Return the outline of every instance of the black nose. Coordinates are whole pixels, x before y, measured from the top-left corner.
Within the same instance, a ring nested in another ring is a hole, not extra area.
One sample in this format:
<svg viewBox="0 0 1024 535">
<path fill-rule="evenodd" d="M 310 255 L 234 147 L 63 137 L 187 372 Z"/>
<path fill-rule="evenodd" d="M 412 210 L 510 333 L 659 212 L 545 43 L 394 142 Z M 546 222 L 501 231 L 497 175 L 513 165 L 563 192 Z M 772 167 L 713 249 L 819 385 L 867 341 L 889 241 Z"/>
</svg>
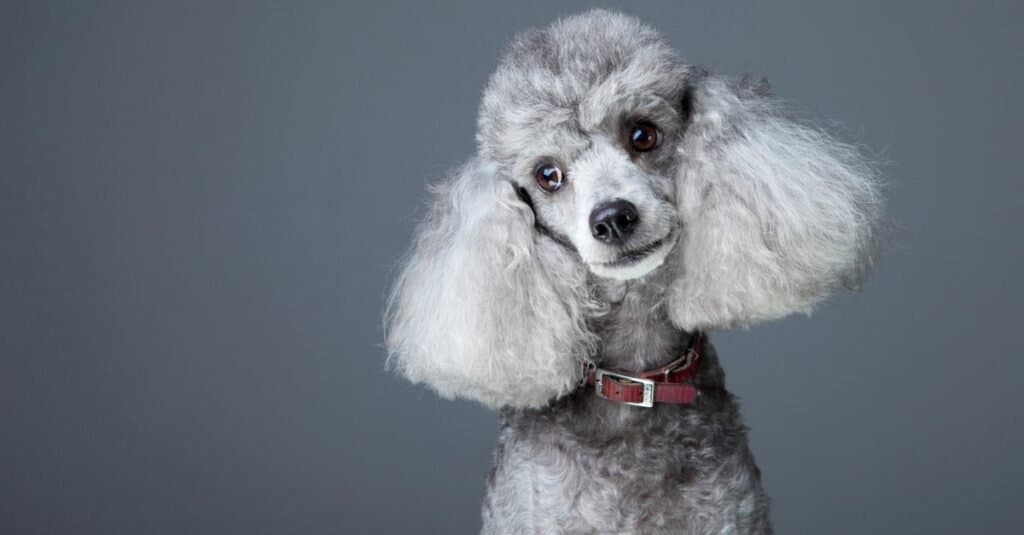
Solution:
<svg viewBox="0 0 1024 535">
<path fill-rule="evenodd" d="M 600 205 L 591 212 L 589 219 L 592 235 L 599 241 L 612 245 L 621 244 L 629 237 L 639 222 L 639 215 L 634 205 L 627 201 L 618 199 Z"/>
</svg>

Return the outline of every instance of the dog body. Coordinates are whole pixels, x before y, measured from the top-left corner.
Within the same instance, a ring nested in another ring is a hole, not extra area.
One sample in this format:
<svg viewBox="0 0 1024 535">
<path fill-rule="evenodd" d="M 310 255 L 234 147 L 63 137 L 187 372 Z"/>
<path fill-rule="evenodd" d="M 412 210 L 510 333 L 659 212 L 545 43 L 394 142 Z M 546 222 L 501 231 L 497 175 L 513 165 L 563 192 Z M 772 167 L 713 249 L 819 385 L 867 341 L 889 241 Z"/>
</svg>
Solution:
<svg viewBox="0 0 1024 535">
<path fill-rule="evenodd" d="M 706 345 L 695 383 L 703 394 L 695 405 L 657 405 L 652 408 L 638 408 L 601 399 L 591 390 L 581 390 L 541 409 L 503 409 L 503 427 L 484 507 L 484 533 L 770 533 L 767 504 L 736 404 L 724 387 L 724 377 L 712 347 Z M 647 302 L 651 288 L 631 289 L 613 314 L 622 318 L 624 326 L 636 329 L 631 342 L 618 341 L 600 361 L 628 362 L 635 354 L 680 354 L 690 341 L 671 330 L 663 313 L 646 326 L 652 317 L 635 309 Z"/>
<path fill-rule="evenodd" d="M 678 357 L 702 331 L 740 326 L 806 311 L 836 288 L 856 283 L 869 263 L 880 206 L 874 172 L 855 149 L 785 115 L 761 88 L 712 76 L 687 66 L 654 30 L 629 17 L 597 9 L 518 36 L 488 85 L 480 111 L 477 155 L 439 186 L 389 300 L 386 321 L 389 365 L 413 381 L 426 383 L 443 396 L 470 398 L 502 411 L 503 430 L 484 508 L 485 533 L 770 533 L 767 504 L 739 414 L 711 345 L 705 345 L 693 383 L 701 395 L 691 404 L 634 407 L 601 398 L 582 386 L 587 365 L 633 373 L 658 367 Z"/>
</svg>

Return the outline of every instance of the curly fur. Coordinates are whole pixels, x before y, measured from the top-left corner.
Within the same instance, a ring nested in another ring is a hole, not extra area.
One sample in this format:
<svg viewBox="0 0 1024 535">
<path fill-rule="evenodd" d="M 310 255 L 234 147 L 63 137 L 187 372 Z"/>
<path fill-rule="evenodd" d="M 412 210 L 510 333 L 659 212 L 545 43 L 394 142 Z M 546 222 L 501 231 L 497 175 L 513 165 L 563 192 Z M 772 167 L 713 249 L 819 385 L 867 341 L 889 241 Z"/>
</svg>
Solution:
<svg viewBox="0 0 1024 535">
<path fill-rule="evenodd" d="M 810 313 L 812 306 L 841 285 L 855 286 L 866 270 L 875 242 L 875 226 L 881 206 L 873 171 L 854 147 L 839 142 L 824 132 L 784 117 L 778 104 L 749 92 L 738 92 L 720 80 L 704 80 L 691 127 L 680 147 L 680 209 L 689 238 L 679 251 L 684 269 L 670 293 L 672 320 L 683 329 L 710 329 L 745 325 L 798 312 Z"/>
<path fill-rule="evenodd" d="M 507 183 L 497 180 L 495 167 L 474 159 L 458 171 L 452 179 L 434 189 L 435 201 L 419 232 L 419 238 L 396 285 L 388 307 L 388 345 L 393 366 L 413 381 L 428 383 L 444 397 L 458 396 L 476 399 L 495 407 L 510 405 L 538 407 L 573 390 L 579 381 L 580 361 L 595 351 L 597 341 L 586 325 L 586 318 L 600 307 L 589 298 L 585 269 L 554 245 L 534 239 L 533 214 Z"/>
<path fill-rule="evenodd" d="M 602 400 L 577 388 L 583 361 L 626 370 L 645 369 L 675 358 L 695 330 L 736 327 L 810 310 L 813 305 L 841 286 L 855 286 L 869 265 L 881 203 L 873 170 L 857 150 L 812 125 L 793 119 L 759 88 L 711 75 L 686 65 L 655 31 L 630 17 L 597 9 L 520 35 L 485 89 L 478 126 L 478 154 L 438 187 L 388 302 L 385 316 L 389 365 L 413 381 L 427 384 L 443 396 L 468 398 L 502 410 L 503 429 L 484 509 L 485 533 L 624 532 L 769 533 L 768 506 L 738 412 L 711 347 L 695 381 L 704 394 L 693 406 L 628 407 Z M 641 223 L 624 243 L 608 244 L 593 238 L 587 219 L 595 207 L 614 198 L 634 204 Z M 633 154 L 623 146 L 622 129 L 640 118 L 659 126 L 662 145 L 647 154 Z M 538 162 L 556 162 L 566 170 L 567 184 L 554 194 L 540 190 L 532 177 Z"/>
</svg>

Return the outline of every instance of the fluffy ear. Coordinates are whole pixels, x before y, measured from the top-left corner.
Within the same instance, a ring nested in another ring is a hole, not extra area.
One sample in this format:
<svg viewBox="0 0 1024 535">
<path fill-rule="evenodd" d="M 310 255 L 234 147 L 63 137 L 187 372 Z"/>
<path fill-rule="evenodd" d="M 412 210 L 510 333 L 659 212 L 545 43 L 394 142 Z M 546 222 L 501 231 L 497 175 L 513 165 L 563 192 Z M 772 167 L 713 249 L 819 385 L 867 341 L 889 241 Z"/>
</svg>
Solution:
<svg viewBox="0 0 1024 535">
<path fill-rule="evenodd" d="M 706 78 L 696 89 L 691 123 L 679 152 L 682 160 L 679 181 L 680 216 L 684 223 L 684 241 L 677 251 L 683 270 L 668 295 L 672 320 L 684 329 L 704 329 L 747 325 L 797 312 L 809 312 L 812 306 L 839 286 L 855 286 L 870 262 L 881 206 L 875 172 L 854 147 L 839 142 L 825 132 L 783 117 L 777 106 L 753 89 L 736 88 L 717 78 Z"/>
<path fill-rule="evenodd" d="M 413 381 L 428 384 L 442 396 L 474 399 L 494 408 L 503 406 L 538 407 L 574 389 L 580 379 L 582 359 L 591 353 L 595 342 L 585 323 L 585 308 L 589 306 L 585 272 L 572 253 L 534 230 L 534 213 L 517 195 L 511 183 L 499 178 L 492 165 L 474 159 L 436 189 L 428 216 L 418 230 L 416 239 L 390 297 L 385 317 L 389 365 Z"/>
</svg>

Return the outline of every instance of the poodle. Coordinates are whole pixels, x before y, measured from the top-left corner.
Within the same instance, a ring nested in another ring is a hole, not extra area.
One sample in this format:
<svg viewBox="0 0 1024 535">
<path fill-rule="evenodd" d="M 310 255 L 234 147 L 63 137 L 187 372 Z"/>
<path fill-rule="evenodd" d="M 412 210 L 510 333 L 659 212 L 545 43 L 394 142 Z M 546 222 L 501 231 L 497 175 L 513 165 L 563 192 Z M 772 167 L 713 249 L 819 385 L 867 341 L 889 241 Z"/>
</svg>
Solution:
<svg viewBox="0 0 1024 535">
<path fill-rule="evenodd" d="M 771 533 L 768 504 L 734 397 L 724 387 L 724 374 L 706 333 L 806 312 L 835 289 L 856 287 L 873 257 L 881 204 L 876 170 L 860 150 L 787 113 L 761 83 L 719 77 L 685 63 L 651 27 L 623 14 L 595 9 L 519 35 L 488 82 L 479 111 L 476 155 L 433 190 L 432 202 L 388 299 L 385 321 L 388 366 L 414 382 L 427 384 L 443 397 L 475 400 L 500 411 L 502 428 L 482 510 L 484 533 Z"/>
</svg>

